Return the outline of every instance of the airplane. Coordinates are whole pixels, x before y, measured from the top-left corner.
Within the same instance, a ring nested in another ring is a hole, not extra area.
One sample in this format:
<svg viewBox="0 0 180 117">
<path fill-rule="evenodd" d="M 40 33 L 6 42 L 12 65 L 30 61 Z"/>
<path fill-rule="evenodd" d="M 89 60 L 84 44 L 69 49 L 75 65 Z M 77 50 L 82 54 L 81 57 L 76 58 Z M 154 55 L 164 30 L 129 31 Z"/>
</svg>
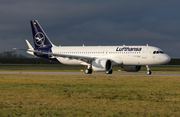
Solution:
<svg viewBox="0 0 180 117">
<path fill-rule="evenodd" d="M 63 64 L 72 65 L 82 65 L 86 66 L 86 69 L 84 70 L 85 74 L 91 74 L 93 70 L 94 71 L 102 71 L 106 73 L 107 74 L 112 74 L 113 72 L 112 67 L 115 66 L 120 66 L 122 67 L 124 71 L 131 72 L 136 72 L 140 71 L 142 66 L 146 66 L 148 75 L 151 75 L 150 67 L 153 65 L 157 65 L 169 63 L 168 62 L 172 59 L 159 48 L 147 45 L 145 46 L 128 46 L 124 45 L 120 46 L 70 46 L 55 46 L 50 40 L 40 25 L 37 20 L 31 20 L 30 22 L 31 26 L 34 44 L 35 47 L 33 48 L 30 43 L 26 39 L 27 46 L 28 44 L 29 49 L 20 49 L 14 48 L 14 49 L 26 51 L 27 53 L 32 55 L 50 60 L 59 62 Z"/>
</svg>

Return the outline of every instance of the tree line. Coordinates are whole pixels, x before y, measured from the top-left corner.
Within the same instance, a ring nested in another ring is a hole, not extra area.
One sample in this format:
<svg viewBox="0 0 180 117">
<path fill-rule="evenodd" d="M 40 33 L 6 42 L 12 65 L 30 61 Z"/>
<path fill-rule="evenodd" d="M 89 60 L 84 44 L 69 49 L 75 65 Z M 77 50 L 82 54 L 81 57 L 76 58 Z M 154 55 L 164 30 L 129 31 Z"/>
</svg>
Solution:
<svg viewBox="0 0 180 117">
<path fill-rule="evenodd" d="M 27 57 L 21 54 L 18 54 L 14 51 L 7 50 L 1 53 L 0 54 L 0 58 L 27 58 Z"/>
</svg>

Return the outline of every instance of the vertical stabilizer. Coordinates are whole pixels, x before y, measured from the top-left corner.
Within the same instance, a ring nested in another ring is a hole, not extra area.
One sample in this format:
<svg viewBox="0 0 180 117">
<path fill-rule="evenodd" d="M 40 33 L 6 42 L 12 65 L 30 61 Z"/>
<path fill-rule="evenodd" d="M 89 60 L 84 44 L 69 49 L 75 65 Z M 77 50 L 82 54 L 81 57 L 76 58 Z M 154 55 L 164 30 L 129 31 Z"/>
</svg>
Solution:
<svg viewBox="0 0 180 117">
<path fill-rule="evenodd" d="M 51 41 L 49 39 L 44 31 L 41 27 L 37 20 L 31 20 L 30 23 L 31 23 L 31 27 L 32 31 L 33 39 L 35 47 L 36 48 L 51 48 L 53 45 Z"/>
</svg>

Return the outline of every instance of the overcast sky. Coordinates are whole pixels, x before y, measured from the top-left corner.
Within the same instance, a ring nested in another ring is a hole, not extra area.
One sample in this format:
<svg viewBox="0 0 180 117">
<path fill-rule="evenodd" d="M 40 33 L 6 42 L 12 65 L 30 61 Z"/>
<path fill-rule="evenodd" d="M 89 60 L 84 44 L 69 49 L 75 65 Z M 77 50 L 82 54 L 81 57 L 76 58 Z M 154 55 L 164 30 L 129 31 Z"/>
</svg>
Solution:
<svg viewBox="0 0 180 117">
<path fill-rule="evenodd" d="M 28 1 L 22 0 L 1 0 L 0 3 L 0 52 L 7 50 L 12 50 L 13 47 L 24 49 L 28 48 L 24 39 L 28 39 L 30 43 L 34 46 L 33 41 L 32 34 L 30 26 L 30 20 L 38 20 L 39 22 L 50 39 L 55 45 L 70 46 L 76 46 L 84 44 L 88 46 L 99 45 L 144 45 L 148 44 L 151 46 L 155 46 L 160 48 L 172 57 L 180 57 L 180 52 L 179 54 L 180 46 L 180 1 L 178 0 L 132 0 L 50 0 L 32 0 Z M 29 57 L 25 52 L 23 54 Z M 23 52 L 17 51 L 18 54 Z"/>
</svg>

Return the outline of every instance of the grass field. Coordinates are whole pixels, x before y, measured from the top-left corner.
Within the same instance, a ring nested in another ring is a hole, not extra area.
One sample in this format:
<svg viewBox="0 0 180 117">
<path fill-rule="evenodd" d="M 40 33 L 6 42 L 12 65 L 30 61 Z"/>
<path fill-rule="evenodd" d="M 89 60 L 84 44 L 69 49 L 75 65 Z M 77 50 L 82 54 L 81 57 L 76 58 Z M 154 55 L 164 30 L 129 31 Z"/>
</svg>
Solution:
<svg viewBox="0 0 180 117">
<path fill-rule="evenodd" d="M 82 117 L 87 116 L 118 117 L 141 116 L 151 116 L 149 117 L 158 116 L 180 116 L 180 78 L 178 77 L 162 76 L 164 77 L 156 76 L 117 76 L 107 75 L 103 76 L 87 75 L 41 75 L 15 74 L 0 74 L 0 116 L 43 116 L 65 116 L 69 117 L 76 116 Z"/>
<path fill-rule="evenodd" d="M 99 116 L 116 117 L 143 116 L 180 116 L 180 77 L 160 76 L 119 76 L 107 75 L 103 76 L 93 75 L 44 75 L 16 74 L 0 74 L 0 117 L 7 116 L 13 117 L 16 116 L 67 116 L 71 117 L 74 116 Z M 30 65 L 0 65 L 0 71 L 34 71 L 67 72 L 69 71 L 74 72 L 78 72 L 82 69 L 84 69 L 84 66 L 75 66 L 41 65 L 36 66 Z M 180 66 L 154 66 L 150 69 L 155 73 L 163 72 L 174 73 L 180 73 Z M 115 73 L 120 69 L 123 71 L 120 67 L 114 67 L 113 69 Z M 146 72 L 146 68 L 144 66 L 141 72 Z"/>
</svg>

